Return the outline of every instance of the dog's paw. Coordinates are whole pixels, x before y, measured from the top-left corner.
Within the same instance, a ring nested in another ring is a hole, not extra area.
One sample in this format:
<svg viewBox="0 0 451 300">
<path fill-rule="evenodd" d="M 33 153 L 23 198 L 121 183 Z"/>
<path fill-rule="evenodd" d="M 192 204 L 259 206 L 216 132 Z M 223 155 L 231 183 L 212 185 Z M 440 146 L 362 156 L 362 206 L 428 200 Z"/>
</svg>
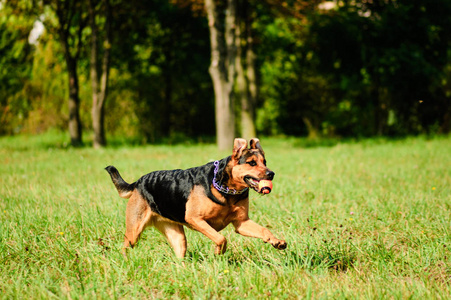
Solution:
<svg viewBox="0 0 451 300">
<path fill-rule="evenodd" d="M 271 241 L 271 245 L 275 248 L 279 250 L 281 250 L 286 249 L 287 245 L 286 241 L 282 240 L 274 239 L 276 240 Z"/>
<path fill-rule="evenodd" d="M 220 244 L 216 245 L 215 254 L 217 255 L 221 255 L 225 253 L 227 248 L 227 241 L 223 236 L 222 242 L 221 240 Z"/>
</svg>

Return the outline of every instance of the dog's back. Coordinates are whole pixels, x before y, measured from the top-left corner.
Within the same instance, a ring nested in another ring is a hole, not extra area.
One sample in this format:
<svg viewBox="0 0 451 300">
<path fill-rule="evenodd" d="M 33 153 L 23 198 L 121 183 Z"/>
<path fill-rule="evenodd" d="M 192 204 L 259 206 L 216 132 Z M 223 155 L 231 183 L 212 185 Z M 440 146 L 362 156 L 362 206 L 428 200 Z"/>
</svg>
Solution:
<svg viewBox="0 0 451 300">
<path fill-rule="evenodd" d="M 199 169 L 205 169 L 206 165 L 185 170 L 178 169 L 174 170 L 156 171 L 147 174 L 141 177 L 135 184 L 137 190 L 149 204 L 151 210 L 168 219 L 181 223 L 185 223 L 185 213 L 186 203 L 190 194 L 193 189 L 194 185 L 200 185 L 206 188 L 207 180 L 205 173 Z"/>
<path fill-rule="evenodd" d="M 118 191 L 120 196 L 124 198 L 129 198 L 135 188 L 148 203 L 152 211 L 170 220 L 185 224 L 185 215 L 186 203 L 194 186 L 200 186 L 205 190 L 205 195 L 214 202 L 221 204 L 211 193 L 209 184 L 212 180 L 214 166 L 212 162 L 205 165 L 184 170 L 179 169 L 154 171 L 142 176 L 136 182 L 129 184 L 123 180 L 118 171 L 114 166 L 109 166 L 105 168 L 110 175 L 114 184 Z M 224 164 L 228 163 L 226 158 Z"/>
</svg>

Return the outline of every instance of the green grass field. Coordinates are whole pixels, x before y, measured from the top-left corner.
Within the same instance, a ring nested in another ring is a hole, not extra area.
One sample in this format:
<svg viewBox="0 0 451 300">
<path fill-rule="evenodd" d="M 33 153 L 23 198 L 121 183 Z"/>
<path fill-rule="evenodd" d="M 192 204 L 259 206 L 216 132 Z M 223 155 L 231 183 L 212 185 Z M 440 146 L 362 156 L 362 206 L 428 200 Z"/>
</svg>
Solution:
<svg viewBox="0 0 451 300">
<path fill-rule="evenodd" d="M 239 236 L 230 225 L 222 232 L 228 240 L 228 250 L 224 256 L 215 256 L 213 243 L 200 233 L 187 230 L 188 250 L 184 266 L 175 256 L 163 236 L 153 229 L 146 230 L 136 248 L 130 251 L 128 260 L 124 260 L 120 252 L 123 240 L 126 200 L 119 197 L 104 167 L 113 163 L 119 170 L 126 181 L 132 182 L 152 170 L 193 167 L 231 154 L 217 152 L 215 145 L 134 146 L 117 146 L 100 150 L 88 148 L 75 149 L 66 147 L 67 136 L 53 133 L 34 137 L 0 137 L 0 299 L 100 298 L 135 299 L 149 298 L 240 299 L 291 299 L 295 298 L 324 299 L 356 298 L 361 299 L 445 299 L 451 296 L 451 137 L 414 138 L 392 141 L 382 139 L 343 143 L 327 147 L 305 147 L 304 140 L 261 138 L 262 145 L 266 152 L 269 167 L 276 172 L 273 192 L 265 197 L 251 191 L 251 218 L 288 242 L 287 250 L 279 251 L 259 240 Z"/>
</svg>

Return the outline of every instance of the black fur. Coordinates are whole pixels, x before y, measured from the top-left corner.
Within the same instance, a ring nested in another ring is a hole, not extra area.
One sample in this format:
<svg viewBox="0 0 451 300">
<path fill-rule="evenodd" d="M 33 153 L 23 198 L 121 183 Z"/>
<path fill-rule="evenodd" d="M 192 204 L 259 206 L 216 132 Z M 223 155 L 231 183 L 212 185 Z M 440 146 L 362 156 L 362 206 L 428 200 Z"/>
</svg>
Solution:
<svg viewBox="0 0 451 300">
<path fill-rule="evenodd" d="M 108 166 L 104 169 L 109 173 L 112 180 L 119 193 L 124 192 L 128 192 L 133 191 L 135 187 L 134 184 L 129 184 L 123 180 L 123 179 L 117 169 L 113 166 Z"/>
<path fill-rule="evenodd" d="M 146 199 L 153 211 L 166 218 L 181 223 L 185 223 L 186 202 L 195 185 L 202 186 L 207 197 L 217 204 L 225 205 L 212 194 L 210 189 L 213 181 L 215 167 L 213 161 L 204 165 L 184 170 L 179 169 L 175 170 L 154 171 L 143 176 L 135 182 L 129 185 L 121 178 L 119 173 L 116 168 L 110 166 L 106 168 L 112 178 L 114 183 L 119 191 L 119 187 L 124 191 L 136 188 L 141 195 Z M 219 166 L 217 178 L 220 182 L 227 179 L 224 170 L 231 157 L 227 157 L 219 161 Z M 248 191 L 236 197 L 238 202 L 239 201 L 248 197 Z"/>
</svg>

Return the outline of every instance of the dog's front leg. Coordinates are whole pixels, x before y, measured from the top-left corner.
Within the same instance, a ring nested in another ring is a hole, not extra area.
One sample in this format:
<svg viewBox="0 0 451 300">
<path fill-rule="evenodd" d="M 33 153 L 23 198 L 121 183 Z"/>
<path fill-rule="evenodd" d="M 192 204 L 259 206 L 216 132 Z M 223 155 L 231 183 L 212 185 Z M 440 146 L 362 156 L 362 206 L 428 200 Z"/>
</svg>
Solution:
<svg viewBox="0 0 451 300">
<path fill-rule="evenodd" d="M 224 236 L 219 233 L 207 223 L 204 219 L 200 218 L 194 218 L 187 220 L 187 221 L 189 225 L 192 229 L 196 230 L 202 233 L 213 241 L 216 245 L 215 254 L 222 254 L 226 251 L 227 241 Z"/>
<path fill-rule="evenodd" d="M 271 244 L 274 248 L 279 249 L 284 249 L 287 247 L 287 243 L 283 240 L 278 239 L 266 228 L 260 225 L 249 219 L 245 220 L 241 220 L 233 222 L 234 227 L 236 232 L 244 236 L 251 237 L 259 238 L 266 242 Z"/>
</svg>

